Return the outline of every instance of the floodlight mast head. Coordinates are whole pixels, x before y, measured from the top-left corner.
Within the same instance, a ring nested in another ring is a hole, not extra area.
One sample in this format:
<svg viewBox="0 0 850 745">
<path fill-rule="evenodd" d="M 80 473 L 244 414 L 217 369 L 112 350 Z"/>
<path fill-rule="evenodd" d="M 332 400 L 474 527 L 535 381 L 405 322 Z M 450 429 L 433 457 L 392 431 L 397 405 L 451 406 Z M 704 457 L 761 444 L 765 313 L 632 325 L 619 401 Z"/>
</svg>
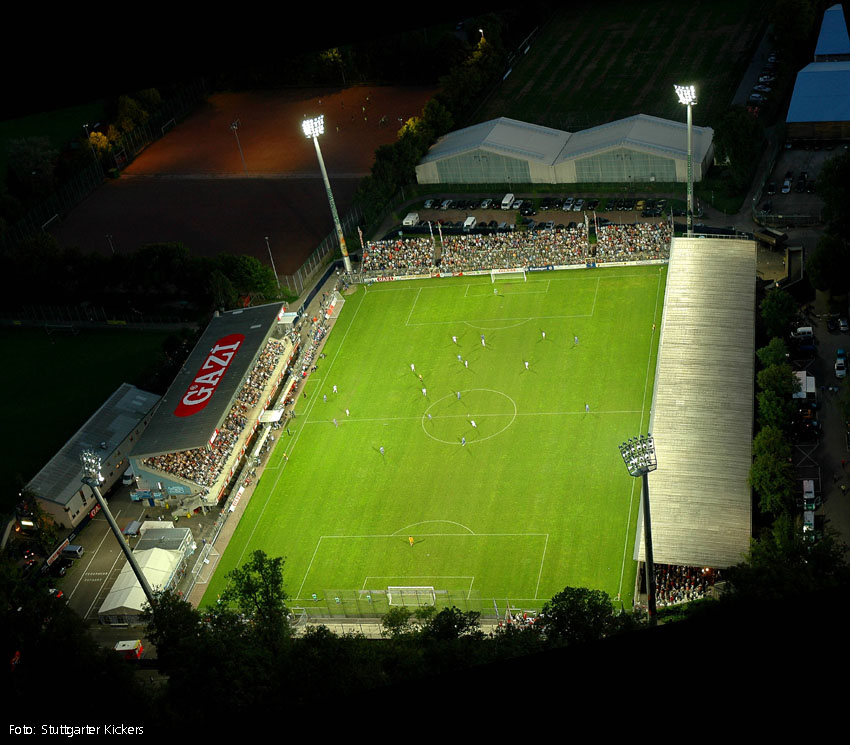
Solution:
<svg viewBox="0 0 850 745">
<path fill-rule="evenodd" d="M 302 123 L 302 128 L 306 138 L 313 139 L 324 133 L 324 119 L 323 115 L 309 119 L 305 119 Z"/>
<path fill-rule="evenodd" d="M 93 450 L 85 449 L 81 454 L 80 458 L 84 474 L 84 481 L 87 483 L 93 482 L 97 485 L 104 480 L 100 472 L 101 468 L 101 461 L 100 456 L 96 454 Z"/>
<path fill-rule="evenodd" d="M 632 437 L 627 442 L 622 444 L 619 448 L 625 464 L 630 474 L 635 477 L 644 475 L 657 469 L 657 461 L 654 446 L 654 441 L 651 435 Z"/>
<path fill-rule="evenodd" d="M 695 85 L 690 85 L 686 86 L 674 85 L 674 88 L 681 104 L 690 106 L 696 104 L 696 100 Z"/>
</svg>

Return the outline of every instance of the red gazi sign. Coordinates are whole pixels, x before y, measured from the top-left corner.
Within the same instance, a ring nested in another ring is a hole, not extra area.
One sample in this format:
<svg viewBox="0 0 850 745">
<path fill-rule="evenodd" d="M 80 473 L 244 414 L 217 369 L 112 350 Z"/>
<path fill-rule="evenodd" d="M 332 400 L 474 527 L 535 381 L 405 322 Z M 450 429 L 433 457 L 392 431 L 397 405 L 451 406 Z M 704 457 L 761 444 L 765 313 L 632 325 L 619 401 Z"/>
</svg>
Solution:
<svg viewBox="0 0 850 745">
<path fill-rule="evenodd" d="M 174 412 L 175 416 L 182 417 L 190 416 L 199 412 L 207 405 L 245 338 L 244 334 L 231 334 L 218 340 L 209 353 L 194 379 L 183 396 Z"/>
</svg>

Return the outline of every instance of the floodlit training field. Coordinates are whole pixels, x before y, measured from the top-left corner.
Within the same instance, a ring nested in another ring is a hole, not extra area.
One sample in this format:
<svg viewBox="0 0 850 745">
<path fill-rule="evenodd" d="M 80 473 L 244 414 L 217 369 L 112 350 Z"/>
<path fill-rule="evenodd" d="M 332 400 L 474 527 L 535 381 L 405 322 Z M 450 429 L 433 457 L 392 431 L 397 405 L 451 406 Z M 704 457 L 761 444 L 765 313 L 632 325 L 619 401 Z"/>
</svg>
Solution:
<svg viewBox="0 0 850 745">
<path fill-rule="evenodd" d="M 388 282 L 359 288 L 348 297 L 324 350 L 327 355 L 302 391 L 290 437 L 282 429 L 273 455 L 211 582 L 203 602 L 212 603 L 225 585 L 225 574 L 257 549 L 286 558 L 285 577 L 290 605 L 351 615 L 385 612 L 389 603 L 416 602 L 389 587 L 434 587 L 436 601 L 486 613 L 505 606 L 536 608 L 567 585 L 601 589 L 630 606 L 636 570 L 632 557 L 641 482 L 628 476 L 617 447 L 622 441 L 648 429 L 667 266 L 652 265 L 537 273 L 493 283 L 489 276 Z"/>
</svg>

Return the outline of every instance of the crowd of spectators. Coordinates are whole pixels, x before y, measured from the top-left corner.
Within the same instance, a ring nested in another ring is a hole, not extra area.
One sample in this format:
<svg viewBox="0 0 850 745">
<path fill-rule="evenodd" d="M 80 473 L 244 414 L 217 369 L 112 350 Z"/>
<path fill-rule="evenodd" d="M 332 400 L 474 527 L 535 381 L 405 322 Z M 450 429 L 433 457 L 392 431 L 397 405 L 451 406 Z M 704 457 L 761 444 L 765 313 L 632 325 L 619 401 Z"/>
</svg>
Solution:
<svg viewBox="0 0 850 745">
<path fill-rule="evenodd" d="M 631 261 L 668 258 L 672 234 L 669 222 L 662 221 L 657 223 L 639 223 L 624 225 L 605 225 L 598 228 L 596 242 L 589 242 L 586 225 L 582 222 L 571 228 L 504 232 L 481 234 L 444 235 L 440 249 L 435 249 L 429 237 L 411 237 L 388 241 L 370 242 L 363 252 L 362 272 L 368 276 L 412 275 L 436 272 L 465 272 L 481 270 L 578 264 L 590 261 L 601 262 Z"/>
<path fill-rule="evenodd" d="M 595 260 L 606 262 L 669 258 L 669 250 L 672 234 L 669 222 L 664 221 L 657 223 L 640 223 L 621 225 L 612 224 L 598 227 Z"/>
<path fill-rule="evenodd" d="M 249 421 L 250 412 L 260 401 L 269 380 L 273 374 L 286 347 L 281 340 L 269 339 L 236 396 L 235 402 L 219 429 L 214 439 L 208 446 L 150 457 L 144 460 L 145 465 L 177 476 L 208 488 L 215 484 L 236 444 Z"/>
<path fill-rule="evenodd" d="M 715 569 L 661 564 L 656 564 L 654 568 L 656 581 L 656 603 L 658 607 L 662 607 L 704 598 L 716 582 L 720 581 L 720 571 Z"/>
<path fill-rule="evenodd" d="M 396 240 L 369 242 L 363 251 L 361 270 L 365 273 L 375 273 L 389 275 L 426 274 L 435 269 L 434 247 L 431 238 L 425 236 L 400 238 Z"/>
</svg>

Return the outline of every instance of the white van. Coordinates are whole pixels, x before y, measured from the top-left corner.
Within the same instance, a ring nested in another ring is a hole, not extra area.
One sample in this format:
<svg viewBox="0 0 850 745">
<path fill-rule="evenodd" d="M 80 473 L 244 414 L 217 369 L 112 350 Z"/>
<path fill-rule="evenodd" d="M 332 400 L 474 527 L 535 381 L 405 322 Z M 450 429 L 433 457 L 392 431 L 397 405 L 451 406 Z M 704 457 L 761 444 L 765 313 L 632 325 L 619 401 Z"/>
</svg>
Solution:
<svg viewBox="0 0 850 745">
<path fill-rule="evenodd" d="M 403 221 L 403 226 L 415 226 L 419 221 L 419 214 L 415 212 L 412 212 L 407 214 Z"/>
<path fill-rule="evenodd" d="M 791 337 L 795 339 L 808 340 L 812 340 L 814 337 L 813 328 L 810 326 L 805 326 L 803 327 L 798 327 L 795 331 L 791 333 Z"/>
<path fill-rule="evenodd" d="M 508 192 L 503 198 L 501 204 L 501 210 L 509 210 L 515 201 L 514 194 Z"/>
<path fill-rule="evenodd" d="M 463 226 L 463 231 L 467 232 L 474 228 L 477 224 L 477 220 L 475 216 L 470 216 L 465 219 Z"/>
<path fill-rule="evenodd" d="M 77 559 L 82 557 L 84 553 L 84 548 L 79 545 L 68 545 L 63 549 L 62 553 L 62 557 L 65 558 Z"/>
</svg>

